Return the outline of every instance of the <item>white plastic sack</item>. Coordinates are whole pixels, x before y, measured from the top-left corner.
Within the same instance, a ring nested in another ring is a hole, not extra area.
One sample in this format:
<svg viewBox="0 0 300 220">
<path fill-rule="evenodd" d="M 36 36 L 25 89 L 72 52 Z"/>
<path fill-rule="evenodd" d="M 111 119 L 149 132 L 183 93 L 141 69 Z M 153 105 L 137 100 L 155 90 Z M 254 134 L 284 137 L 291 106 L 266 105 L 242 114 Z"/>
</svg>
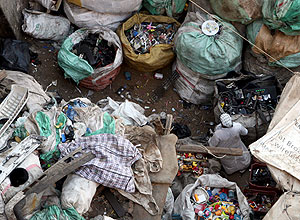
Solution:
<svg viewBox="0 0 300 220">
<path fill-rule="evenodd" d="M 37 2 L 47 9 L 50 10 L 54 11 L 58 11 L 59 8 L 61 4 L 62 0 L 57 0 L 55 4 L 55 1 L 51 0 L 34 0 Z"/>
<path fill-rule="evenodd" d="M 194 104 L 198 104 L 210 102 L 214 92 L 214 80 L 205 79 L 202 75 L 191 70 L 182 64 L 182 62 L 178 59 L 177 58 L 175 63 L 174 61 L 173 67 L 173 71 L 176 70 L 180 76 L 176 81 L 175 83 L 175 87 L 177 91 L 181 98 L 185 100 Z"/>
<path fill-rule="evenodd" d="M 167 193 L 165 205 L 163 209 L 163 211 L 162 220 L 172 220 L 172 214 L 174 206 L 174 197 L 171 189 L 170 186 L 168 189 L 168 193 Z"/>
<path fill-rule="evenodd" d="M 136 11 L 140 9 L 142 2 L 142 0 L 113 0 L 109 1 L 105 0 L 68 0 L 69 3 L 77 4 L 78 6 L 86 8 L 90 10 L 91 10 L 102 13 L 118 13 L 116 14 L 122 13 L 126 13 Z"/>
<path fill-rule="evenodd" d="M 70 22 L 81 28 L 93 28 L 91 29 L 102 27 L 104 26 L 109 28 L 113 30 L 116 30 L 121 23 L 132 15 L 132 13 L 131 12 L 121 13 L 111 14 L 113 13 L 101 13 L 94 11 L 88 10 L 84 8 L 82 8 L 73 4 L 69 4 L 66 0 L 64 2 L 64 10 Z"/>
<path fill-rule="evenodd" d="M 250 208 L 246 198 L 243 194 L 240 189 L 235 182 L 231 182 L 224 178 L 216 174 L 209 174 L 200 176 L 194 184 L 190 184 L 186 186 L 178 197 L 175 201 L 174 208 L 174 214 L 180 214 L 183 220 L 190 220 L 195 219 L 195 214 L 193 206 L 190 200 L 193 190 L 199 186 L 204 187 L 206 186 L 211 187 L 226 188 L 231 189 L 236 191 L 237 197 L 243 220 L 250 220 Z"/>
<path fill-rule="evenodd" d="M 72 208 L 73 206 L 80 215 L 81 215 L 85 213 L 89 210 L 90 205 L 95 194 L 97 188 L 100 184 L 97 183 L 86 179 L 75 174 L 69 174 L 63 185 L 61 197 L 61 204 L 63 209 Z"/>
<path fill-rule="evenodd" d="M 17 167 L 19 168 L 23 168 L 27 170 L 29 177 L 29 178 L 26 183 L 23 184 L 18 187 L 14 187 L 10 185 L 10 181 L 8 177 L 1 183 L 0 188 L 1 195 L 5 203 L 7 203 L 12 197 L 18 193 L 18 192 L 23 190 L 37 179 L 43 174 L 43 171 L 40 164 L 39 157 L 33 153 L 32 153 Z M 3 157 L 0 159 L 4 159 Z"/>
<path fill-rule="evenodd" d="M 60 41 L 58 40 L 63 40 L 68 34 L 70 26 L 70 23 L 68 19 L 58 16 L 53 16 L 48 14 L 35 11 L 31 11 L 27 9 L 23 10 L 24 19 L 24 23 L 22 26 L 22 30 L 27 34 L 33 37 L 38 39 L 51 40 Z"/>
<path fill-rule="evenodd" d="M 264 220 L 291 220 L 298 220 L 300 215 L 299 209 L 300 199 L 300 194 L 292 192 L 286 192 L 281 196 L 268 212 L 263 219 Z"/>
<path fill-rule="evenodd" d="M 125 102 L 121 103 L 119 103 L 115 101 L 109 97 L 106 98 L 108 99 L 101 100 L 97 103 L 102 109 L 102 111 L 107 112 L 113 116 L 115 116 L 119 117 L 123 119 L 124 125 L 132 125 L 137 126 L 135 125 L 141 126 L 145 125 L 148 121 L 148 119 L 144 114 L 144 109 L 139 105 L 135 103 L 125 100 Z"/>
</svg>

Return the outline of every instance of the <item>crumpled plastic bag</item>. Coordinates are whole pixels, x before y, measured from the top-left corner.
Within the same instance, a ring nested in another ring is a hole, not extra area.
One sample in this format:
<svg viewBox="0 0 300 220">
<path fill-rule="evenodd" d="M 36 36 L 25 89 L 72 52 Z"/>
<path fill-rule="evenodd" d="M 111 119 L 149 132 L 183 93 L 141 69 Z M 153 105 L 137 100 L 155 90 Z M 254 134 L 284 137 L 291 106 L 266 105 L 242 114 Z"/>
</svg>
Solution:
<svg viewBox="0 0 300 220">
<path fill-rule="evenodd" d="M 125 102 L 121 103 L 115 101 L 109 97 L 107 97 L 107 99 L 100 100 L 97 104 L 102 108 L 102 111 L 107 112 L 113 116 L 116 116 L 122 118 L 125 125 L 141 126 L 145 125 L 148 121 L 148 119 L 144 114 L 144 109 L 139 105 L 135 103 L 125 100 Z"/>
</svg>

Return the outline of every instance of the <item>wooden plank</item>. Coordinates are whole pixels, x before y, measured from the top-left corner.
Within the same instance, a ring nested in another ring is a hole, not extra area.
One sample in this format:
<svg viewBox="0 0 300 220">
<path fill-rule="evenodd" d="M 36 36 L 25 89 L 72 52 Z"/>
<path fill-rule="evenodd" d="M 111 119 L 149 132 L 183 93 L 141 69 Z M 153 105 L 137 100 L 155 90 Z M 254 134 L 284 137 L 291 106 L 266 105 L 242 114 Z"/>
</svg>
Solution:
<svg viewBox="0 0 300 220">
<path fill-rule="evenodd" d="M 115 196 L 110 190 L 111 189 L 105 188 L 102 193 L 103 193 L 105 197 L 108 201 L 118 216 L 120 218 L 124 216 L 125 216 L 126 213 L 124 209 L 120 204 Z"/>
<path fill-rule="evenodd" d="M 208 149 L 210 152 L 211 153 L 219 156 L 226 155 L 224 154 L 231 156 L 242 156 L 243 152 L 242 149 L 238 148 L 226 148 L 214 147 L 210 147 L 198 145 L 182 145 L 176 148 L 177 153 L 178 152 L 195 153 L 208 153 Z"/>
<path fill-rule="evenodd" d="M 165 130 L 164 133 L 165 135 L 169 135 L 172 129 L 171 127 L 172 127 L 173 120 L 173 116 L 170 114 L 167 115 Z"/>
</svg>

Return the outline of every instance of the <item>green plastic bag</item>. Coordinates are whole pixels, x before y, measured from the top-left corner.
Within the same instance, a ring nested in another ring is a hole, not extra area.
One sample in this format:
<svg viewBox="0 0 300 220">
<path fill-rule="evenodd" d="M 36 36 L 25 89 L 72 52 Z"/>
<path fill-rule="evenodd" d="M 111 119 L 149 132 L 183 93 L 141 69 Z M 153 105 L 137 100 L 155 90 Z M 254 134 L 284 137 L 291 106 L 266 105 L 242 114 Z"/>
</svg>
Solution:
<svg viewBox="0 0 300 220">
<path fill-rule="evenodd" d="M 110 134 L 115 134 L 115 122 L 114 118 L 110 116 L 106 111 L 103 116 L 103 128 L 100 129 L 96 131 L 90 133 L 86 133 L 85 136 L 90 136 L 94 135 L 107 133 Z"/>
<path fill-rule="evenodd" d="M 69 208 L 64 210 L 55 205 L 51 205 L 53 206 L 49 206 L 38 212 L 33 215 L 30 219 L 31 220 L 84 220 L 84 218 L 78 214 L 78 212 L 73 208 Z"/>
<path fill-rule="evenodd" d="M 247 24 L 251 22 L 256 19 L 261 18 L 262 14 L 261 13 L 261 3 L 257 0 L 249 0 L 245 1 L 235 0 L 210 0 L 210 4 L 215 13 L 219 16 L 226 20 L 231 21 L 235 21 L 240 22 L 244 24 Z"/>
<path fill-rule="evenodd" d="M 243 44 L 243 40 L 236 34 L 226 26 L 228 26 L 232 29 L 236 30 L 233 25 L 226 22 L 225 21 L 226 27 L 217 21 L 220 27 L 220 31 L 216 35 L 210 36 L 207 35 L 202 32 L 201 25 L 208 20 L 214 20 L 211 16 L 197 12 L 198 13 L 189 12 L 183 24 L 178 31 L 175 37 L 175 49 L 178 59 L 187 67 L 193 71 L 201 74 L 203 78 L 214 79 L 219 78 L 225 74 L 234 70 L 238 71 L 241 66 L 241 56 Z"/>
<path fill-rule="evenodd" d="M 296 53 L 284 57 L 280 59 L 276 62 L 268 62 L 268 65 L 271 66 L 276 66 L 280 67 L 284 66 L 290 68 L 294 68 L 300 66 L 300 53 Z M 261 20 L 257 20 L 247 26 L 247 37 L 250 42 L 254 44 L 255 44 L 257 36 L 260 31 L 261 27 L 262 29 L 263 21 Z"/>
<path fill-rule="evenodd" d="M 58 63 L 61 68 L 65 71 L 65 77 L 68 78 L 72 78 L 77 84 L 81 80 L 91 75 L 94 71 L 94 70 L 87 61 L 78 57 L 78 56 L 71 52 L 72 49 L 74 45 L 78 43 L 88 36 L 89 31 L 86 29 L 79 29 L 72 34 L 64 41 L 58 54 Z"/>
<path fill-rule="evenodd" d="M 183 12 L 186 2 L 186 0 L 143 0 L 143 4 L 146 9 L 153 15 L 163 15 L 166 11 L 166 14 L 170 17 L 174 17 L 179 14 Z"/>
<path fill-rule="evenodd" d="M 270 29 L 278 29 L 287 35 L 299 35 L 300 33 L 300 0 L 264 0 L 262 9 L 263 15 L 263 20 L 265 24 L 269 26 Z"/>
</svg>

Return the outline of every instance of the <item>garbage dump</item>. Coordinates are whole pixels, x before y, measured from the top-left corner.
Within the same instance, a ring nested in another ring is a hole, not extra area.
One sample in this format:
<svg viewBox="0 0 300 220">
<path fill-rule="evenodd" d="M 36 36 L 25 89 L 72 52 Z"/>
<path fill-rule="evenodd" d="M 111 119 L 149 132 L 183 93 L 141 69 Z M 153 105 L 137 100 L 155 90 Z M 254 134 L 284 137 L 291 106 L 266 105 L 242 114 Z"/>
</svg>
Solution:
<svg viewBox="0 0 300 220">
<path fill-rule="evenodd" d="M 214 0 L 210 0 L 210 4 L 215 13 L 222 18 L 229 21 L 233 21 L 240 22 L 244 24 L 246 24 L 250 23 L 254 20 L 258 19 L 262 17 L 261 6 L 262 8 L 262 2 L 258 0 L 243 1 L 243 2 L 236 0 L 226 0 L 220 1 Z"/>
<path fill-rule="evenodd" d="M 267 57 L 270 66 L 285 66 L 291 68 L 300 66 L 299 57 L 300 55 L 299 36 L 290 36 L 285 34 L 278 30 L 272 31 L 260 20 L 258 20 L 247 26 L 247 36 L 251 43 L 255 44 L 256 47 L 252 46 L 252 51 L 256 54 L 263 54 L 261 50 L 267 53 L 272 57 Z M 257 47 L 261 49 L 262 50 L 257 49 Z M 277 46 L 280 45 L 280 47 Z"/>
<path fill-rule="evenodd" d="M 299 35 L 300 31 L 300 10 L 299 12 L 300 2 L 298 1 L 287 0 L 285 1 L 281 1 L 265 0 L 267 1 L 263 1 L 262 14 L 263 12 L 263 20 L 266 25 L 271 29 L 277 29 L 287 35 Z"/>
<path fill-rule="evenodd" d="M 218 121 L 221 114 L 225 112 L 231 115 L 233 121 L 241 123 L 244 127 L 248 129 L 247 141 L 251 143 L 265 134 L 274 114 L 276 107 L 280 97 L 282 87 L 274 76 L 258 77 L 249 75 L 247 76 L 242 76 L 238 78 L 216 80 L 215 92 L 215 96 L 217 100 L 217 103 L 214 110 L 216 121 Z"/>
<path fill-rule="evenodd" d="M 143 0 L 143 5 L 151 14 L 156 15 L 162 15 L 165 13 L 170 17 L 176 17 L 180 15 L 184 10 L 187 1 L 185 0 L 174 0 L 166 2 L 167 1 L 161 0 Z"/>
<path fill-rule="evenodd" d="M 65 72 L 65 77 L 73 79 L 76 83 L 79 83 L 83 86 L 98 91 L 111 84 L 114 79 L 119 72 L 123 59 L 122 47 L 118 36 L 110 29 L 102 27 L 98 29 L 79 29 L 68 37 L 64 42 L 58 54 L 58 63 Z"/>
<path fill-rule="evenodd" d="M 133 67 L 137 70 L 144 72 L 151 72 L 162 68 L 166 66 L 172 62 L 174 58 L 174 53 L 172 50 L 172 44 L 165 44 L 172 42 L 172 35 L 177 29 L 181 25 L 175 19 L 164 16 L 157 16 L 140 14 L 136 14 L 126 21 L 118 32 L 123 47 L 124 55 L 125 60 Z M 130 34 L 130 29 L 133 28 L 132 35 L 136 34 L 137 40 L 140 38 L 142 42 L 134 43 L 129 41 L 126 34 Z M 156 34 L 155 33 L 156 26 L 150 26 L 155 23 L 158 24 L 168 24 L 172 26 L 168 27 L 167 25 L 168 30 L 160 27 Z M 156 45 L 157 40 L 153 39 L 154 35 L 159 35 L 161 39 L 158 41 L 167 42 L 162 44 Z M 138 48 L 142 48 L 140 49 L 144 54 L 139 54 L 135 52 Z M 151 50 L 147 53 L 145 53 L 150 46 Z M 142 35 L 137 35 L 139 31 Z M 145 26 L 145 23 L 149 23 L 150 24 Z M 141 27 L 144 22 L 143 28 Z M 154 31 L 153 36 L 151 33 Z M 151 45 L 155 45 L 152 48 Z M 147 34 L 148 31 L 150 34 Z"/>
</svg>

